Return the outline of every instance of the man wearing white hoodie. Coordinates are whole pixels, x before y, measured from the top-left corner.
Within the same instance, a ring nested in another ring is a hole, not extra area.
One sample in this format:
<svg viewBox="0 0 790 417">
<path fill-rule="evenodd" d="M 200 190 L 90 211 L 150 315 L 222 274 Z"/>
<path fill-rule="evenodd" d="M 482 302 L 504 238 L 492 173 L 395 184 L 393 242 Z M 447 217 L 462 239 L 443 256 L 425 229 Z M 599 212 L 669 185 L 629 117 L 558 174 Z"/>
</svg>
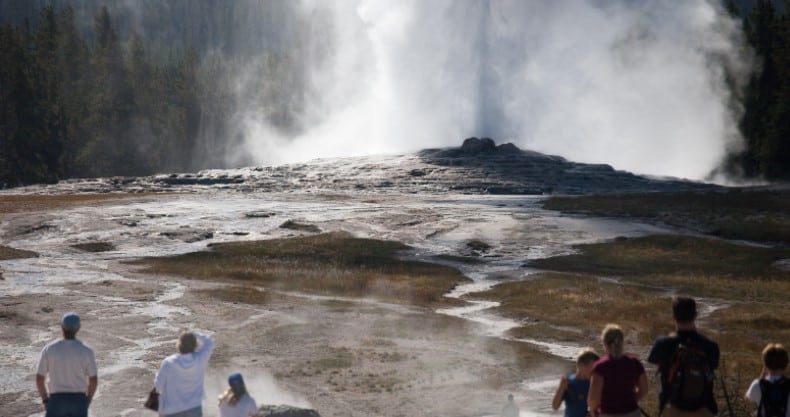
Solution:
<svg viewBox="0 0 790 417">
<path fill-rule="evenodd" d="M 213 351 L 214 343 L 210 336 L 199 332 L 192 332 L 182 331 L 177 342 L 178 353 L 164 359 L 156 375 L 154 383 L 156 390 L 160 394 L 158 414 L 163 417 L 202 417 L 202 402 L 204 395 L 204 379 L 210 357 Z"/>
</svg>

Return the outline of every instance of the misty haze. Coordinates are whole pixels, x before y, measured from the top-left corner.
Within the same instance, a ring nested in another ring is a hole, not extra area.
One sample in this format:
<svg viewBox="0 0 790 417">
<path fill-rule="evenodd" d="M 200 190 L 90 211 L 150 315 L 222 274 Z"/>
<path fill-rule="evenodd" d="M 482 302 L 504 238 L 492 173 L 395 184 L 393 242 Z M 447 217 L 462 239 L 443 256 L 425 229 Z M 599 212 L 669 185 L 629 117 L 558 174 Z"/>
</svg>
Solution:
<svg viewBox="0 0 790 417">
<path fill-rule="evenodd" d="M 608 359 L 600 334 L 609 322 L 623 327 L 625 350 L 646 368 L 648 394 L 638 402 L 647 417 L 659 415 L 660 367 L 647 359 L 655 340 L 674 331 L 672 299 L 687 296 L 696 299 L 698 332 L 718 342 L 721 353 L 708 394 L 723 417 L 752 416 L 757 408 L 743 396 L 763 367 L 760 351 L 769 343 L 790 343 L 790 206 L 790 21 L 784 0 L 587 0 L 569 1 L 507 0 L 0 0 L 0 361 L 0 416 L 44 417 L 62 409 L 60 393 L 88 400 L 90 416 L 152 416 L 143 405 L 168 358 L 199 354 L 176 350 L 182 328 L 215 341 L 197 400 L 204 416 L 222 416 L 218 405 L 238 372 L 262 416 L 443 416 L 455 417 L 570 416 L 572 400 L 565 381 L 590 378 L 575 357 L 586 346 Z M 68 312 L 80 314 L 77 337 L 95 352 L 98 387 L 58 392 L 58 367 L 41 368 L 49 343 L 68 335 Z M 159 412 L 169 416 L 176 394 L 164 387 Z"/>
</svg>

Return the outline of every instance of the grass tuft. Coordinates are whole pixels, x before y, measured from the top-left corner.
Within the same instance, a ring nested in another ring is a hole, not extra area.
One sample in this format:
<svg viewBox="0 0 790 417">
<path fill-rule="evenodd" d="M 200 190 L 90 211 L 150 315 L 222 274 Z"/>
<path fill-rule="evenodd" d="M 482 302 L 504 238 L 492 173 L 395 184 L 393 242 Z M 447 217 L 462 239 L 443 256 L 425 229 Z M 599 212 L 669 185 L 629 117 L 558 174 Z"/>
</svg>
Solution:
<svg viewBox="0 0 790 417">
<path fill-rule="evenodd" d="M 0 245 L 0 261 L 27 258 L 38 257 L 38 254 L 35 252 L 24 250 L 17 249 L 2 245 Z"/>
</svg>

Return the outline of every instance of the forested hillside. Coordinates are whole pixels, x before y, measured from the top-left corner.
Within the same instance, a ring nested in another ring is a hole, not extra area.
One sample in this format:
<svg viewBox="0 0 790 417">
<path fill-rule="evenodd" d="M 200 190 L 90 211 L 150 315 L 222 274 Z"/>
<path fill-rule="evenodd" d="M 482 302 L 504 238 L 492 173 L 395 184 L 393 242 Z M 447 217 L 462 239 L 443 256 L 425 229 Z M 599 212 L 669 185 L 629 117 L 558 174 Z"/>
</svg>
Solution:
<svg viewBox="0 0 790 417">
<path fill-rule="evenodd" d="M 0 0 L 0 188 L 76 177 L 134 175 L 236 166 L 253 163 L 242 151 L 244 111 L 260 111 L 271 127 L 286 132 L 298 130 L 309 95 L 309 72 L 332 47 L 319 44 L 329 38 L 329 21 L 289 0 L 256 1 L 176 0 L 40 0 L 36 1 Z M 726 2 L 732 13 L 743 20 L 745 35 L 760 61 L 746 89 L 736 94 L 744 111 L 740 126 L 746 142 L 745 149 L 730 156 L 721 169 L 731 175 L 774 180 L 790 180 L 790 62 L 790 22 L 783 1 L 741 0 Z"/>
<path fill-rule="evenodd" d="M 224 2 L 205 1 L 139 2 L 105 1 L 121 16 L 119 25 L 102 0 L 78 1 L 79 9 L 64 5 L 63 1 L 39 2 L 52 4 L 40 8 L 38 2 L 0 1 L 0 16 L 6 21 L 0 28 L 0 188 L 77 177 L 139 175 L 252 163 L 239 154 L 231 161 L 227 157 L 236 144 L 235 118 L 244 100 L 262 100 L 271 104 L 266 107 L 272 126 L 290 129 L 299 105 L 294 99 L 301 88 L 298 26 L 288 19 L 287 2 L 269 2 L 263 7 L 242 7 L 256 2 L 234 2 L 234 7 L 224 7 Z M 244 71 L 256 73 L 249 84 L 255 94 L 238 90 L 237 81 Z M 294 36 L 288 39 L 271 27 L 288 25 Z M 128 9 L 128 5 L 140 6 L 147 2 L 159 7 Z M 234 37 L 243 32 L 246 43 Z M 240 30 L 245 21 L 248 30 Z"/>
<path fill-rule="evenodd" d="M 749 43 L 757 55 L 759 63 L 751 78 L 743 97 L 744 114 L 740 124 L 741 131 L 746 141 L 745 151 L 732 156 L 728 163 L 729 170 L 750 178 L 759 177 L 771 180 L 790 180 L 790 15 L 786 12 L 779 12 L 785 7 L 776 7 L 770 0 L 757 0 L 752 10 L 743 17 L 744 29 Z"/>
</svg>

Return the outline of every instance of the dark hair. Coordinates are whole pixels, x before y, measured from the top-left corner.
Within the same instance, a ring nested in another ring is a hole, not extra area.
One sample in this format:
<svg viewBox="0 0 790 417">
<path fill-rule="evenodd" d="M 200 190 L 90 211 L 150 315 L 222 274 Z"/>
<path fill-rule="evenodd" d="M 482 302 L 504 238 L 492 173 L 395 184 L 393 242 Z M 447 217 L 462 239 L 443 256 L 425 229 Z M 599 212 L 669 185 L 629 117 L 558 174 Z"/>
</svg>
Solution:
<svg viewBox="0 0 790 417">
<path fill-rule="evenodd" d="M 787 368 L 788 364 L 788 353 L 782 344 L 774 343 L 769 343 L 762 352 L 763 365 L 770 370 L 783 370 Z"/>
<path fill-rule="evenodd" d="M 62 328 L 63 336 L 64 339 L 70 339 L 68 340 L 74 339 L 77 337 L 76 336 L 78 329 L 68 328 Z"/>
<path fill-rule="evenodd" d="M 191 353 L 195 351 L 197 347 L 197 340 L 195 335 L 191 332 L 184 332 L 179 336 L 179 340 L 178 347 L 179 353 L 184 354 Z"/>
<path fill-rule="evenodd" d="M 680 323 L 689 323 L 694 321 L 697 316 L 696 303 L 694 299 L 687 297 L 677 297 L 673 299 L 672 308 L 673 316 L 676 321 Z"/>
<path fill-rule="evenodd" d="M 576 364 L 584 364 L 586 365 L 595 362 L 601 357 L 596 353 L 594 349 L 587 347 L 589 348 L 584 348 L 577 354 L 576 359 Z"/>
</svg>

